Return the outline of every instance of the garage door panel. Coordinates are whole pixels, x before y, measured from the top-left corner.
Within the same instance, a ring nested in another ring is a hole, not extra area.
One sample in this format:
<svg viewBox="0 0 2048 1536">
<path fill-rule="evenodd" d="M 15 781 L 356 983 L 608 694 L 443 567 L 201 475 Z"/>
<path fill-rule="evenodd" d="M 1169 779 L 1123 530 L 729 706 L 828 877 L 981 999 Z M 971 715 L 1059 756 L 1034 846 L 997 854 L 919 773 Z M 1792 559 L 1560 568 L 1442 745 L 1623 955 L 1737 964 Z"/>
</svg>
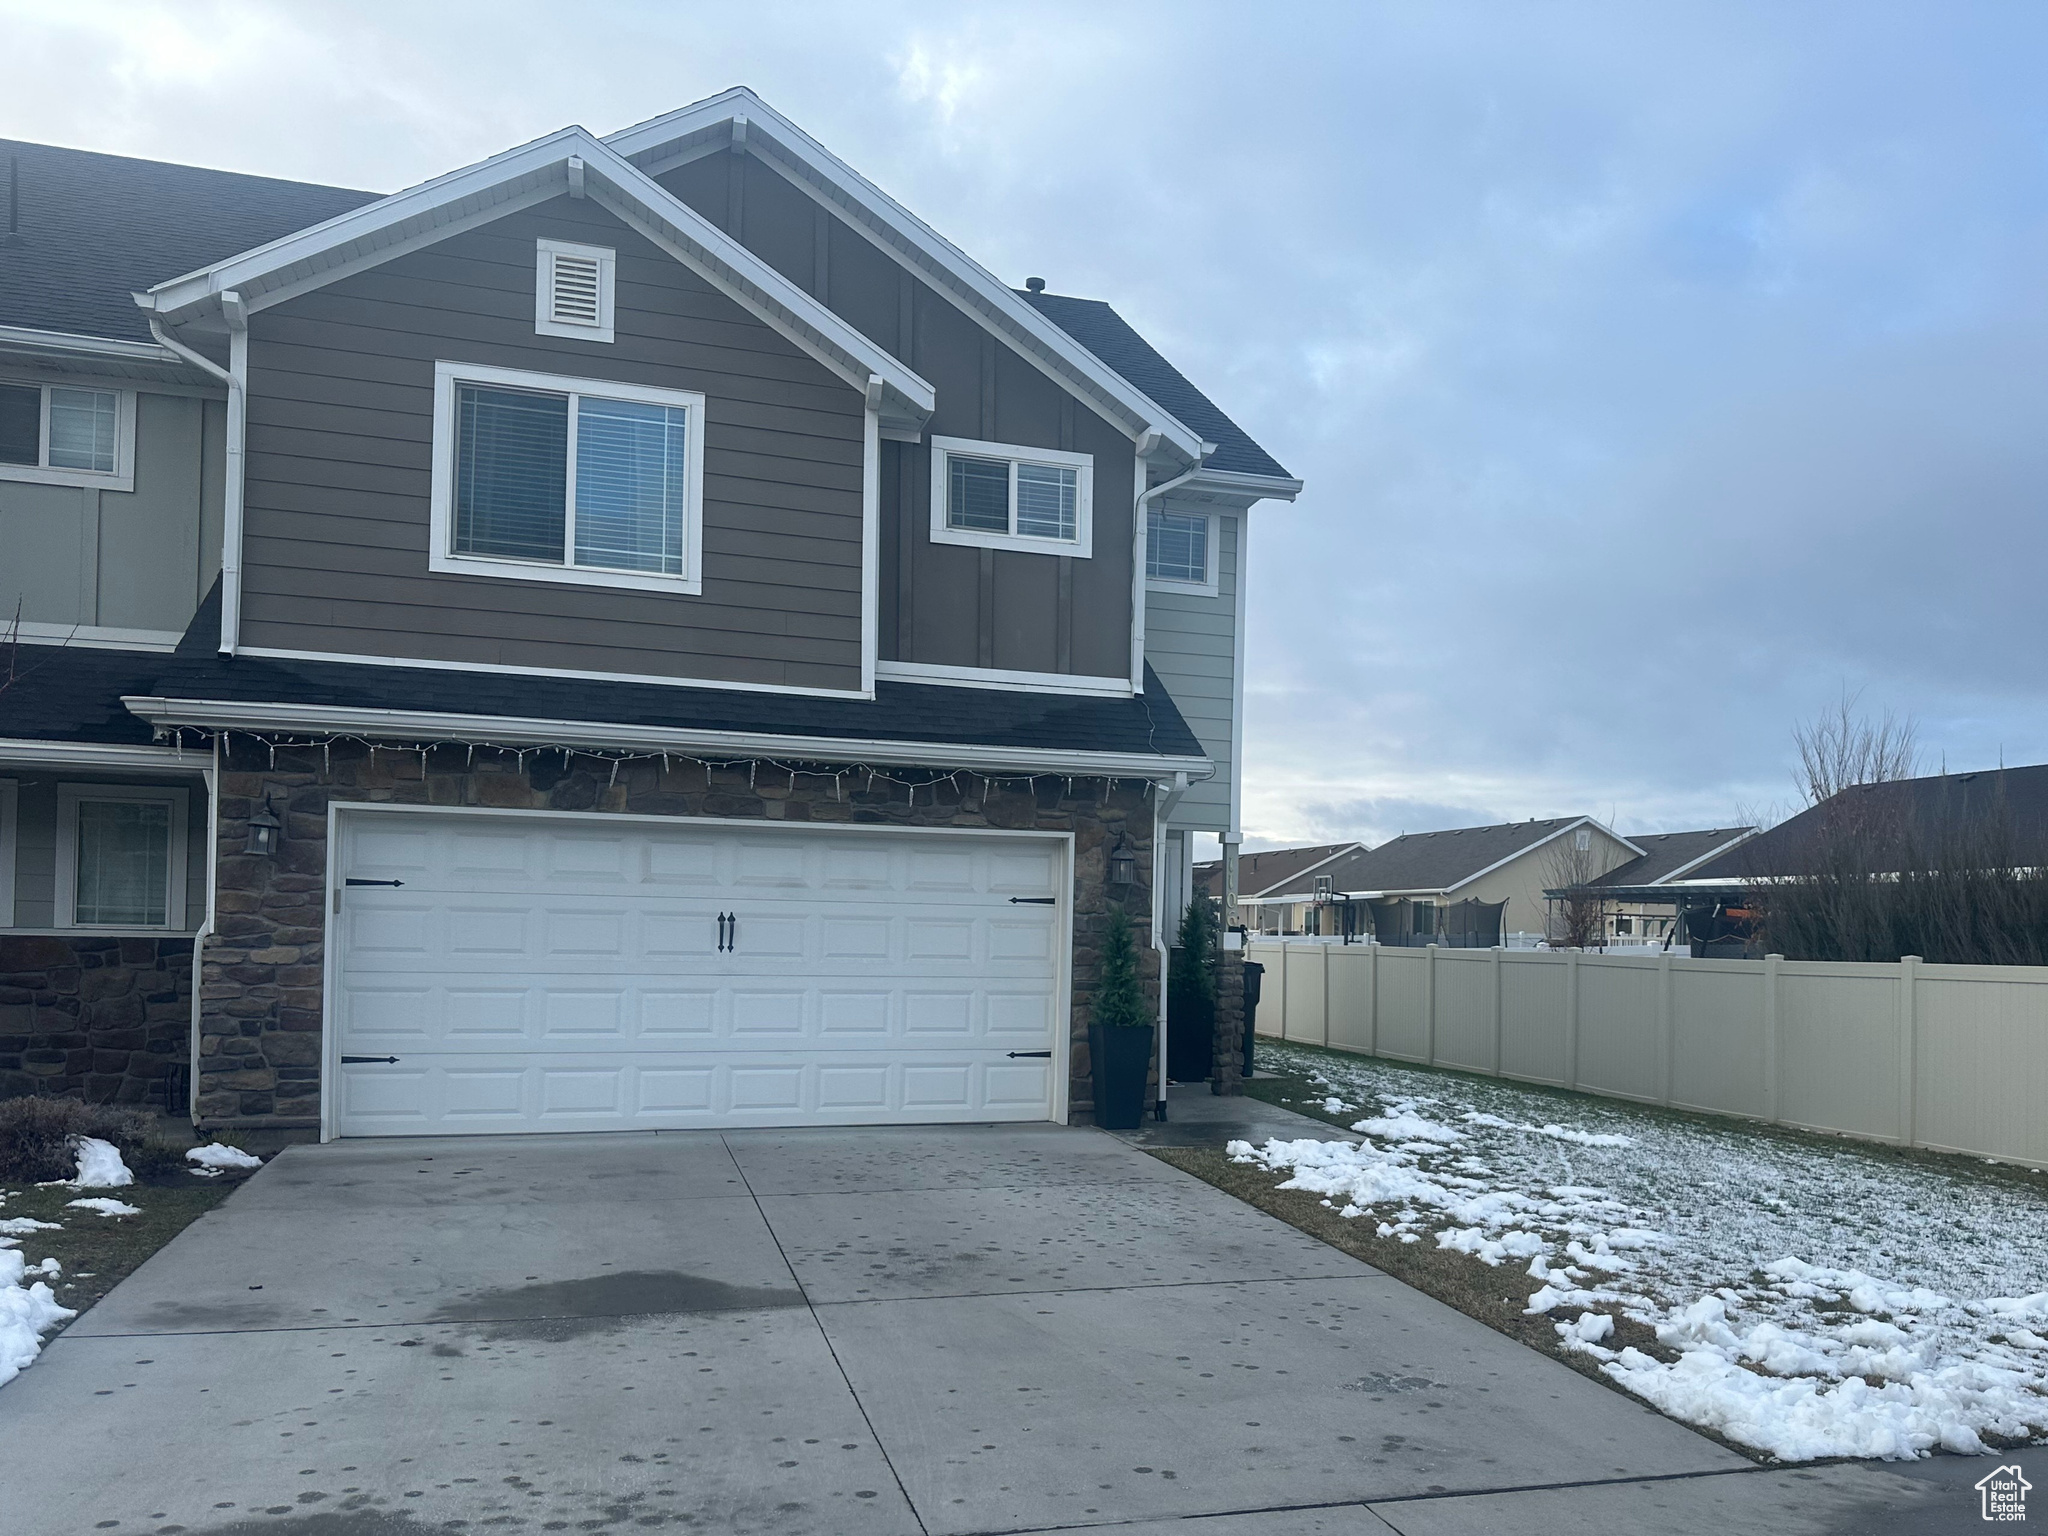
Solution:
<svg viewBox="0 0 2048 1536">
<path fill-rule="evenodd" d="M 344 874 L 406 880 L 405 886 L 346 890 L 335 1003 L 341 1051 L 402 1058 L 341 1069 L 336 1106 L 344 1135 L 1047 1118 L 1053 1106 L 1053 1058 L 1010 1059 L 1008 1051 L 1056 1049 L 1060 925 L 1057 910 L 1008 899 L 1055 895 L 1065 860 L 1055 844 L 803 831 L 765 836 L 757 827 L 588 827 L 541 820 L 422 816 L 393 831 L 369 816 L 343 820 Z M 720 950 L 719 914 L 736 914 L 736 948 Z"/>
</svg>

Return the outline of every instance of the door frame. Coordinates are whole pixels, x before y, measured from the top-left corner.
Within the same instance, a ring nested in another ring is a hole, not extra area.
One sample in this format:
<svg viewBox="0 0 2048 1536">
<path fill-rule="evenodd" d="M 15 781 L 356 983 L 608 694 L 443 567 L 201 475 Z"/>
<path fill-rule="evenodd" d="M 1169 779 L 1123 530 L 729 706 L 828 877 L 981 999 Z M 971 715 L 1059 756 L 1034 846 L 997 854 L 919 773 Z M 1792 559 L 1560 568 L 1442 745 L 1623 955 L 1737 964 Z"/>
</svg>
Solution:
<svg viewBox="0 0 2048 1536">
<path fill-rule="evenodd" d="M 681 816 L 516 808 L 468 807 L 330 800 L 327 810 L 327 864 L 321 897 L 323 942 L 321 1008 L 320 1142 L 338 1139 L 339 1027 L 335 1004 L 342 965 L 340 927 L 334 920 L 345 877 L 341 855 L 344 818 L 401 815 L 539 820 L 572 823 L 635 824 L 648 827 L 697 827 L 778 836 L 826 835 L 864 837 L 961 837 L 1037 841 L 1058 847 L 1061 868 L 1055 905 L 1055 984 L 1057 996 L 1050 1123 L 1066 1124 L 1069 1113 L 1072 1036 L 1072 970 L 1074 919 L 1075 835 L 1072 831 L 797 822 L 741 817 Z"/>
</svg>

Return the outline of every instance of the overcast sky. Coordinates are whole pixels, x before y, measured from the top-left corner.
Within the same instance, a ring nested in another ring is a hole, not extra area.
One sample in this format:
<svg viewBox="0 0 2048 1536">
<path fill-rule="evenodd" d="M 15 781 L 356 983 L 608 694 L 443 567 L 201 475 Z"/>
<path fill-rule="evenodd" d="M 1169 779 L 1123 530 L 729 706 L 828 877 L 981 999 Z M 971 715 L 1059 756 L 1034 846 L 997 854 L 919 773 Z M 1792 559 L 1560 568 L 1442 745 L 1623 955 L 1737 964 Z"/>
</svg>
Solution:
<svg viewBox="0 0 2048 1536">
<path fill-rule="evenodd" d="M 360 4 L 0 4 L 0 135 L 390 191 L 575 121 L 603 134 L 738 82 L 751 85 L 1006 280 L 1110 300 L 1309 486 L 1299 503 L 1256 508 L 1251 559 L 1246 830 L 1249 847 L 1586 811 L 1637 831 L 1719 823 L 1791 798 L 1789 727 L 1849 691 L 1918 717 L 1932 767 L 2048 761 L 2048 8 L 2035 3 L 1681 4 L 1002 5 Z"/>
</svg>

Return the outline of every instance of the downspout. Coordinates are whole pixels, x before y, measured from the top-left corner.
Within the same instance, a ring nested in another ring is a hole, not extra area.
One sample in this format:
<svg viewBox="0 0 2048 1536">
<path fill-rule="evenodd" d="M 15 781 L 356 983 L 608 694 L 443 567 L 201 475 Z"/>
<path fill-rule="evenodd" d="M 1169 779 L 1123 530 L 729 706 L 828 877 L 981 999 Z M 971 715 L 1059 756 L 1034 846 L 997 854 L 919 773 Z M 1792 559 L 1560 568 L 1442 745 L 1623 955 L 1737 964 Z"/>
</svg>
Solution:
<svg viewBox="0 0 2048 1536">
<path fill-rule="evenodd" d="M 173 337 L 153 309 L 148 318 L 152 334 L 160 344 L 225 385 L 228 391 L 228 412 L 225 435 L 225 465 L 221 575 L 222 601 L 220 654 L 234 655 L 238 646 L 242 588 L 241 556 L 244 519 L 244 447 L 246 430 L 247 312 L 238 293 L 231 291 L 220 294 L 222 312 L 230 331 L 230 363 L 226 369 Z M 139 304 L 149 296 L 137 295 Z"/>
<path fill-rule="evenodd" d="M 188 1117 L 196 1128 L 198 1122 L 197 1101 L 199 1095 L 203 984 L 203 950 L 214 929 L 217 889 L 220 752 L 220 735 L 212 736 L 213 766 L 202 771 L 207 789 L 207 820 L 208 832 L 205 911 L 193 938 L 190 1019 L 188 1047 Z"/>
<path fill-rule="evenodd" d="M 1170 948 L 1163 935 L 1164 883 L 1160 877 L 1164 827 L 1191 783 L 1186 772 L 1175 772 L 1170 790 L 1155 781 L 1151 868 L 1151 922 L 1153 946 L 1159 957 L 1158 1022 L 1156 1032 L 1156 1065 L 1158 1093 L 1155 1109 L 1157 1121 L 1166 1122 L 1168 1109 L 1166 1090 L 1167 1078 L 1168 968 L 1170 961 Z"/>
</svg>

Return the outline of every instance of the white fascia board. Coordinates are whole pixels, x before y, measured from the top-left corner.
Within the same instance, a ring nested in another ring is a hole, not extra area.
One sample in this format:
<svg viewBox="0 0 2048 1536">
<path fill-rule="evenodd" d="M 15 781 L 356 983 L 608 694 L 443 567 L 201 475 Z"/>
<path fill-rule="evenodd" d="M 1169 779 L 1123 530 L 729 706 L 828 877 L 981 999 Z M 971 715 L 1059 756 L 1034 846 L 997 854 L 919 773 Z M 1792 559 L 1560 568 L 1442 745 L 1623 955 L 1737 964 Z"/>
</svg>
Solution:
<svg viewBox="0 0 2048 1536">
<path fill-rule="evenodd" d="M 853 224 L 886 251 L 913 268 L 973 318 L 999 333 L 1040 364 L 1049 361 L 1105 404 L 1134 441 L 1148 431 L 1160 432 L 1190 464 L 1200 459 L 1202 438 L 1071 337 L 956 246 L 747 88 L 736 88 L 610 135 L 605 142 L 627 158 L 647 155 L 740 116 L 747 120 L 746 152 L 774 165 L 778 149 L 793 159 L 800 185 L 811 180 L 854 219 Z"/>
<path fill-rule="evenodd" d="M 0 324 L 0 350 L 48 353 L 52 355 L 168 365 L 189 372 L 189 366 L 170 350 L 156 344 L 97 337 Z"/>
<path fill-rule="evenodd" d="M 163 392 L 219 398 L 223 392 L 213 381 L 171 350 L 158 345 L 13 326 L 0 326 L 0 356 L 12 370 L 30 372 L 45 378 L 111 378 L 155 384 Z"/>
<path fill-rule="evenodd" d="M 1589 816 L 1575 819 L 1556 831 L 1485 867 L 1443 888 L 1441 894 L 1448 895 L 1546 846 L 1560 837 L 1581 827 L 1592 827 L 1607 835 L 1638 856 L 1642 856 L 1647 851 Z"/>
<path fill-rule="evenodd" d="M 238 292 L 254 313 L 358 269 L 568 192 L 570 157 L 584 161 L 586 184 L 599 202 L 861 390 L 877 375 L 915 418 L 931 414 L 936 393 L 930 384 L 581 128 L 572 127 L 153 288 L 138 299 L 168 319 L 183 319 L 224 292 Z"/>
<path fill-rule="evenodd" d="M 1245 498 L 1249 501 L 1268 499 L 1292 502 L 1304 488 L 1304 482 L 1298 478 L 1269 476 L 1242 472 L 1216 470 L 1204 467 L 1188 482 L 1187 489 L 1193 492 L 1207 492 Z"/>
<path fill-rule="evenodd" d="M 195 771 L 213 766 L 211 753 L 158 745 L 129 745 L 0 738 L 0 763 L 11 767 L 63 769 L 80 768 L 152 771 L 179 769 Z"/>
<path fill-rule="evenodd" d="M 1760 829 L 1752 827 L 1740 830 L 1734 837 L 1676 868 L 1651 884 L 1661 886 L 1679 883 L 1687 873 L 1759 835 Z"/>
<path fill-rule="evenodd" d="M 957 769 L 997 773 L 1063 773 L 1172 781 L 1177 774 L 1193 777 L 1213 771 L 1208 758 L 857 738 L 837 738 L 430 712 L 129 696 L 122 701 L 131 712 L 160 729 L 242 730 L 389 738 L 407 742 L 449 741 L 508 747 L 542 747 L 741 757 L 762 756 L 798 761 Z"/>
</svg>

